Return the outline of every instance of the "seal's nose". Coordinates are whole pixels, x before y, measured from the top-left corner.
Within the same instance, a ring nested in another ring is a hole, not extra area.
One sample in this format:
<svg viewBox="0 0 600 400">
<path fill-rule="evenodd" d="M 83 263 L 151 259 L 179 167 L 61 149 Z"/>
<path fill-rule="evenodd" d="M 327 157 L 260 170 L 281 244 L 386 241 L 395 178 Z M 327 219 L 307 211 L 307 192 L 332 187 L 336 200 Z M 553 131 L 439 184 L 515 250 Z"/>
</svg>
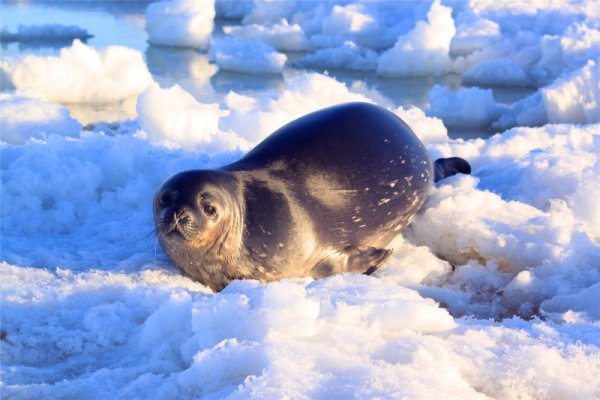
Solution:
<svg viewBox="0 0 600 400">
<path fill-rule="evenodd" d="M 184 208 L 178 210 L 174 212 L 173 217 L 174 223 L 177 225 L 183 225 L 187 224 L 192 220 L 192 216 L 190 211 L 188 209 Z"/>
</svg>

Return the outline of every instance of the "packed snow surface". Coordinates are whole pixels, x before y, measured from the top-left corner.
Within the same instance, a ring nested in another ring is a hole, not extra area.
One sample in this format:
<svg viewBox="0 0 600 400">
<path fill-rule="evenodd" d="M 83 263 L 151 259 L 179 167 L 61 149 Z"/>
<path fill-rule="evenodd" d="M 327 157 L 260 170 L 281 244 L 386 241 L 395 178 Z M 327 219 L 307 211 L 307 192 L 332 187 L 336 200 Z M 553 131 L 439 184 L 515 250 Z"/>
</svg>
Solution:
<svg viewBox="0 0 600 400">
<path fill-rule="evenodd" d="M 189 74 L 191 83 L 176 85 L 151 76 L 141 52 L 120 46 L 98 49 L 76 41 L 57 55 L 1 59 L 0 128 L 1 210 L 0 313 L 1 396 L 8 398 L 278 399 L 387 398 L 490 399 L 600 398 L 600 110 L 600 13 L 592 2 L 518 2 L 491 0 L 460 2 L 300 2 L 295 0 L 242 2 L 151 2 L 146 10 L 146 26 L 152 43 L 201 49 L 206 57 L 200 62 L 188 52 L 150 46 L 145 54 L 150 70 Z M 151 204 L 155 190 L 169 175 L 187 169 L 214 168 L 233 162 L 282 125 L 314 110 L 348 101 L 374 102 L 406 120 L 434 158 L 460 156 L 472 163 L 472 176 L 457 175 L 437 183 L 415 220 L 389 244 L 394 251 L 384 267 L 371 276 L 346 274 L 319 280 L 307 278 L 276 282 L 235 281 L 219 294 L 181 274 L 165 257 L 154 235 Z M 345 84 L 322 72 L 324 68 L 352 70 L 395 77 L 458 74 L 470 87 L 433 86 L 426 107 L 400 106 L 363 82 Z M 274 79 L 275 84 L 264 90 L 233 90 L 219 95 L 211 85 L 217 69 L 255 73 L 250 79 Z M 125 101 L 132 105 L 131 119 L 86 124 L 76 111 L 84 103 L 104 103 L 110 108 Z M 490 88 L 504 85 L 531 86 L 531 95 L 511 104 L 500 103 Z M 486 139 L 449 139 L 447 127 L 491 127 L 499 133 Z M 216 35 L 213 22 L 214 15 L 230 19 Z M 291 71 L 286 63 L 320 72 Z M 304 50 L 292 60 L 284 52 Z"/>
</svg>

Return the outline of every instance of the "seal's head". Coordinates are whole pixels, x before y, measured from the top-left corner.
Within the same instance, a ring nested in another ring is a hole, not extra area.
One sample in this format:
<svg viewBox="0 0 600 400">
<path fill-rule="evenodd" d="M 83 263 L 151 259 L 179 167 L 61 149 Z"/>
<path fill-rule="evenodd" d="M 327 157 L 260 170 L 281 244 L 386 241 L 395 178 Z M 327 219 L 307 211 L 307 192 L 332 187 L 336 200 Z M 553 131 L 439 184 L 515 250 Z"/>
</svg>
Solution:
<svg viewBox="0 0 600 400">
<path fill-rule="evenodd" d="M 207 281 L 204 271 L 208 269 L 215 269 L 236 254 L 241 242 L 241 206 L 237 194 L 239 185 L 237 179 L 228 172 L 213 170 L 190 170 L 173 175 L 162 184 L 155 195 L 153 205 L 156 232 L 161 245 L 168 257 L 179 267 L 189 274 L 203 281 Z"/>
</svg>

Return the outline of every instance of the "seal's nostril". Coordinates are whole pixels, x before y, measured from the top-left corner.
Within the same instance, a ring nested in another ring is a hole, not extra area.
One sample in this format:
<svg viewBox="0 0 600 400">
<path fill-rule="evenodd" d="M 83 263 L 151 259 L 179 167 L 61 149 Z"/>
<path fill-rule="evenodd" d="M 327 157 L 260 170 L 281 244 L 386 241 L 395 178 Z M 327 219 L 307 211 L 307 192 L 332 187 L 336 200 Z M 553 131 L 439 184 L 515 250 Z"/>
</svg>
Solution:
<svg viewBox="0 0 600 400">
<path fill-rule="evenodd" d="M 192 219 L 188 210 L 184 209 L 181 209 L 176 211 L 173 215 L 173 219 L 176 225 L 177 224 L 185 224 L 189 223 Z"/>
</svg>

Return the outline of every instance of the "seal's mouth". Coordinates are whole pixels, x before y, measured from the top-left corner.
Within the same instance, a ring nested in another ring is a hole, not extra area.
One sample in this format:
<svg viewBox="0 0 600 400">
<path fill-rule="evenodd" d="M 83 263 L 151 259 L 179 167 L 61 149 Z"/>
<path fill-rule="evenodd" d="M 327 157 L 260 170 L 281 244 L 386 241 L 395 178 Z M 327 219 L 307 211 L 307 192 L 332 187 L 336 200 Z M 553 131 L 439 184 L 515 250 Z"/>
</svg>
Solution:
<svg viewBox="0 0 600 400">
<path fill-rule="evenodd" d="M 164 237 L 168 237 L 169 239 L 190 240 L 197 239 L 201 232 L 200 228 L 193 220 L 190 216 L 182 213 L 174 213 L 172 219 L 163 221 L 157 228 L 160 235 Z"/>
</svg>

